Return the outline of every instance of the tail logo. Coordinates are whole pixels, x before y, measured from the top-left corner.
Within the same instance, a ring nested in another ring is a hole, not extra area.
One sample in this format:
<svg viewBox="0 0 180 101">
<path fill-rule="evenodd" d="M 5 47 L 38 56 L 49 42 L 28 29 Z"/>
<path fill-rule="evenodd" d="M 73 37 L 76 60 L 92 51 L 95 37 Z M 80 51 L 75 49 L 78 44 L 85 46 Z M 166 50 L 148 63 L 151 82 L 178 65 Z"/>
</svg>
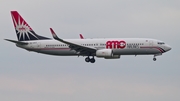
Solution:
<svg viewBox="0 0 180 101">
<path fill-rule="evenodd" d="M 35 33 L 34 32 L 28 24 L 18 15 L 17 19 L 13 14 L 12 18 L 13 16 L 13 20 L 15 28 L 18 38 L 18 40 L 28 40 L 26 39 L 31 40 L 31 38 L 32 36 L 37 39 L 39 38 L 35 35 Z"/>
</svg>

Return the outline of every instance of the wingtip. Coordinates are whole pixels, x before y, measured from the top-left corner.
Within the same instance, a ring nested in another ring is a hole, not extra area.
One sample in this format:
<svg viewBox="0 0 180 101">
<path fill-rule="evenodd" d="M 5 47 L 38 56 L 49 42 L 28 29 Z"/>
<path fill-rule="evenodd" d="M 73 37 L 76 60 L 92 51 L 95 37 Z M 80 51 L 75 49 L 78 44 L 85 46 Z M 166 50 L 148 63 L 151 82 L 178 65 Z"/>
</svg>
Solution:
<svg viewBox="0 0 180 101">
<path fill-rule="evenodd" d="M 80 32 L 80 38 L 83 39 L 85 38 L 83 36 Z"/>
<path fill-rule="evenodd" d="M 51 27 L 50 29 L 51 33 L 54 39 L 58 38 L 53 29 Z"/>
<path fill-rule="evenodd" d="M 50 29 L 51 33 L 54 33 L 53 29 L 51 27 Z"/>
</svg>

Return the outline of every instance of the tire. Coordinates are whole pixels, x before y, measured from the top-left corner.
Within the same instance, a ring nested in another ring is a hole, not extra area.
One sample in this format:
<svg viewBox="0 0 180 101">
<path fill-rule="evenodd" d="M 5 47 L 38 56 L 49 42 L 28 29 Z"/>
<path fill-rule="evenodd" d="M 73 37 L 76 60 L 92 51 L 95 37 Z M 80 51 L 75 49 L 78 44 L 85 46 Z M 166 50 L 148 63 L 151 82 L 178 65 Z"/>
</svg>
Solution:
<svg viewBox="0 0 180 101">
<path fill-rule="evenodd" d="M 95 59 L 93 58 L 91 59 L 90 60 L 91 63 L 95 63 Z"/>
<path fill-rule="evenodd" d="M 85 59 L 86 62 L 90 62 L 90 58 L 88 57 L 86 58 Z"/>
<path fill-rule="evenodd" d="M 156 61 L 158 59 L 154 58 L 153 57 L 153 61 Z"/>
</svg>

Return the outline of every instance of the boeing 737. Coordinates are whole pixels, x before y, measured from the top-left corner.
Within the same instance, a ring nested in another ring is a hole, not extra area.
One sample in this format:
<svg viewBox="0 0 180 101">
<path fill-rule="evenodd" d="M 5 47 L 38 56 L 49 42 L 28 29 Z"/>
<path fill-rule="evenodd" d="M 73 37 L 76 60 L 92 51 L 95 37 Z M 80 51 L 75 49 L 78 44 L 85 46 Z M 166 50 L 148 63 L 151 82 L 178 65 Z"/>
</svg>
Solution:
<svg viewBox="0 0 180 101">
<path fill-rule="evenodd" d="M 86 56 L 85 60 L 86 62 L 95 63 L 95 57 L 109 59 L 119 59 L 121 55 L 153 55 L 153 60 L 156 61 L 156 56 L 162 55 L 164 53 L 172 49 L 171 48 L 171 47 L 162 41 L 154 39 L 144 38 L 106 38 L 98 39 L 100 38 L 94 39 L 84 39 L 83 36 L 79 39 L 63 39 L 58 37 L 55 33 L 51 27 L 50 29 L 51 33 L 54 39 L 53 39 L 36 34 L 33 30 L 17 11 L 11 11 L 11 14 L 17 37 L 18 41 L 14 40 L 6 39 L 5 40 L 15 43 L 17 47 L 19 47 L 27 50 L 50 55 L 65 56 Z"/>
</svg>

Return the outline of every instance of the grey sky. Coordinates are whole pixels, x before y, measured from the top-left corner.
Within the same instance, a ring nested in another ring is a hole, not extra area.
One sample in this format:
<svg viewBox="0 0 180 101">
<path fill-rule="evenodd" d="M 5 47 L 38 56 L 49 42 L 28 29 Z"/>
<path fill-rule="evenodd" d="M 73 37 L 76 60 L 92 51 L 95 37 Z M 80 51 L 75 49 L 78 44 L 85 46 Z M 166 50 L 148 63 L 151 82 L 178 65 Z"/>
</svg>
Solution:
<svg viewBox="0 0 180 101">
<path fill-rule="evenodd" d="M 0 57 L 0 101 L 73 101 L 111 101 L 109 100 L 118 101 L 180 101 L 180 72 L 179 63 L 180 59 L 179 55 L 180 49 L 179 45 L 180 29 L 180 13 L 179 0 L 152 0 L 148 1 L 142 0 L 68 0 L 52 0 L 48 1 L 42 0 L 0 0 L 0 12 L 1 16 L 0 25 L 0 44 L 1 48 Z M 121 59 L 113 60 L 97 59 L 96 64 L 89 64 L 84 61 L 84 57 L 66 57 L 50 56 L 27 51 L 16 47 L 14 44 L 4 41 L 3 38 L 17 39 L 12 22 L 10 14 L 10 10 L 17 10 L 37 33 L 44 36 L 51 37 L 49 29 L 51 27 L 55 30 L 57 34 L 63 38 L 79 38 L 79 33 L 83 33 L 84 36 L 88 38 L 109 37 L 142 37 L 153 38 L 165 41 L 167 43 L 172 47 L 172 50 L 158 57 L 156 62 L 152 61 L 153 56 L 122 56 Z"/>
</svg>

